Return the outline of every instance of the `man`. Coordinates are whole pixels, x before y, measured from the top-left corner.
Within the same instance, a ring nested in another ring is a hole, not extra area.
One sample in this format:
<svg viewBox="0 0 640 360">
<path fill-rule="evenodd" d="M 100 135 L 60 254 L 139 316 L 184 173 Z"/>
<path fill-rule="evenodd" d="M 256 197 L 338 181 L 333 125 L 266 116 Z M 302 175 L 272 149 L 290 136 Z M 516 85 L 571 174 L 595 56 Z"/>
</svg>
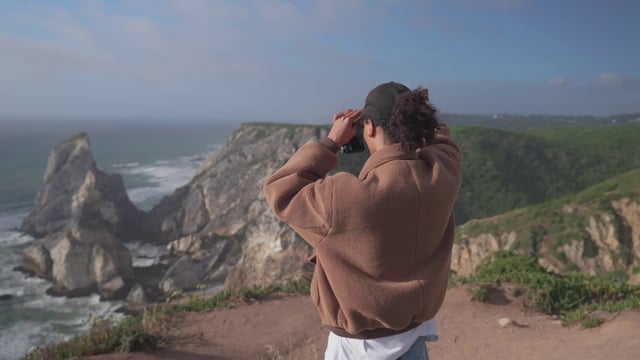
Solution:
<svg viewBox="0 0 640 360">
<path fill-rule="evenodd" d="M 368 95 L 363 110 L 346 110 L 335 115 L 328 137 L 318 142 L 309 142 L 300 148 L 285 165 L 271 176 L 264 186 L 265 195 L 275 214 L 288 224 L 314 248 L 316 265 L 311 286 L 311 296 L 316 303 L 321 320 L 331 331 L 325 355 L 325 359 L 428 359 L 424 340 L 437 339 L 434 317 L 442 303 L 447 286 L 455 224 L 453 208 L 461 183 L 461 158 L 459 149 L 449 137 L 449 129 L 436 119 L 436 110 L 428 103 L 428 90 L 419 88 L 412 91 L 402 84 L 391 82 L 375 87 Z M 336 151 L 356 136 L 359 126 L 363 127 L 363 137 L 371 154 L 357 177 L 347 173 L 328 174 L 338 163 Z"/>
</svg>

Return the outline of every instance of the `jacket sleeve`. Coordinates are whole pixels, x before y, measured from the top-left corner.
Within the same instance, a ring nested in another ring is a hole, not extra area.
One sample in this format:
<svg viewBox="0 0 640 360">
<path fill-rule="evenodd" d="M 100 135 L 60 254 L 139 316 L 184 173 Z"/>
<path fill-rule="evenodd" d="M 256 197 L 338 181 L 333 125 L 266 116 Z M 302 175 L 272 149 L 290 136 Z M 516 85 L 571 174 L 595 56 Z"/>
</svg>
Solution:
<svg viewBox="0 0 640 360">
<path fill-rule="evenodd" d="M 460 186 L 462 171 L 462 159 L 461 152 L 458 146 L 450 137 L 450 130 L 446 125 L 442 124 L 441 127 L 436 130 L 436 135 L 434 141 L 434 143 L 422 149 L 420 157 L 427 157 L 426 153 L 433 155 L 458 181 L 458 189 Z"/>
<path fill-rule="evenodd" d="M 324 146 L 316 142 L 310 141 L 301 147 L 289 160 L 285 165 L 268 178 L 263 188 L 266 199 L 271 208 L 279 219 L 287 223 L 308 242 L 315 247 L 327 234 L 332 225 L 333 187 L 333 179 L 325 175 L 338 164 L 337 155 Z"/>
</svg>

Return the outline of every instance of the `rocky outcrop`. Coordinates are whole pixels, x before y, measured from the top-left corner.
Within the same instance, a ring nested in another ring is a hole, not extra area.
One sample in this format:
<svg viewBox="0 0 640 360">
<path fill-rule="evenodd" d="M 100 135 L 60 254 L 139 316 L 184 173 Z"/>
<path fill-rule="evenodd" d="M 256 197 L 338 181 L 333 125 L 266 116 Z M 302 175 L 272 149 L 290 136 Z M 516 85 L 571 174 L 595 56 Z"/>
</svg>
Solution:
<svg viewBox="0 0 640 360">
<path fill-rule="evenodd" d="M 131 221 L 140 221 L 141 213 L 130 203 L 120 176 L 104 174 L 96 168 L 88 146 L 88 139 L 84 133 L 65 141 L 53 150 L 46 170 L 43 185 L 38 194 L 35 207 L 23 224 L 24 229 L 36 235 L 47 235 L 23 251 L 23 269 L 53 282 L 51 293 L 58 295 L 79 296 L 97 292 L 105 299 L 122 298 L 128 289 L 128 284 L 134 277 L 131 256 L 119 237 L 138 233 Z"/>
<path fill-rule="evenodd" d="M 640 209 L 637 201 L 626 198 L 610 202 L 611 209 L 606 212 L 597 213 L 590 217 L 587 225 L 584 230 L 588 235 L 588 239 L 574 239 L 562 247 L 563 252 L 570 263 L 582 271 L 593 275 L 598 273 L 618 271 L 623 271 L 633 275 L 634 270 L 640 265 Z M 587 254 L 585 247 L 590 242 L 598 247 Z"/>
<path fill-rule="evenodd" d="M 113 230 L 117 235 L 126 238 L 139 234 L 138 228 L 143 214 L 130 202 L 120 175 L 111 175 L 101 172 L 97 167 L 91 151 L 88 136 L 84 133 L 66 139 L 51 151 L 47 164 L 42 184 L 36 196 L 33 209 L 23 222 L 21 230 L 36 237 L 41 237 L 61 230 L 72 220 L 72 205 L 73 197 L 87 179 L 88 174 L 92 174 L 93 186 L 102 194 L 102 202 L 100 206 L 102 217 L 110 223 Z"/>
<path fill-rule="evenodd" d="M 299 235 L 288 226 L 280 222 L 269 208 L 261 192 L 257 200 L 250 208 L 248 215 L 253 221 L 246 226 L 244 233 L 244 241 L 242 245 L 242 256 L 238 264 L 230 271 L 225 283 L 225 288 L 235 288 L 243 286 L 256 286 L 300 278 L 309 270 L 307 260 L 310 255 L 310 248 Z"/>
<path fill-rule="evenodd" d="M 126 298 L 127 306 L 132 309 L 137 309 L 142 307 L 146 305 L 152 301 L 142 285 L 136 284 L 130 291 Z"/>
<path fill-rule="evenodd" d="M 22 270 L 33 274 L 42 278 L 49 278 L 52 271 L 52 262 L 49 251 L 43 244 L 37 244 L 26 248 L 23 252 L 23 261 Z"/>
<path fill-rule="evenodd" d="M 278 221 L 273 215 L 262 194 L 262 186 L 267 177 L 284 164 L 295 151 L 306 142 L 326 135 L 326 128 L 314 126 L 297 126 L 258 124 L 246 124 L 235 131 L 222 149 L 203 162 L 192 181 L 164 200 L 150 212 L 147 230 L 166 242 L 170 242 L 169 251 L 182 257 L 169 272 L 160 285 L 165 293 L 181 288 L 191 288 L 204 279 L 224 278 L 226 288 L 268 284 L 300 276 L 304 273 L 306 260 L 311 251 L 307 244 L 285 224 Z M 194 257 L 200 251 L 214 248 L 226 240 L 223 250 L 199 255 L 200 261 Z M 193 243 L 197 238 L 216 240 Z"/>
<path fill-rule="evenodd" d="M 626 273 L 631 283 L 640 283 L 640 277 L 637 272 L 640 267 L 640 197 L 626 196 L 608 202 L 605 207 L 596 203 L 570 206 L 566 204 L 558 211 L 584 217 L 585 221 L 578 224 L 574 230 L 563 227 L 564 234 L 558 234 L 548 229 L 537 254 L 541 265 L 552 271 L 559 272 L 571 269 L 593 275 L 615 271 Z M 460 275 L 470 275 L 481 262 L 492 253 L 499 250 L 513 250 L 524 254 L 528 250 L 519 246 L 521 240 L 530 234 L 525 227 L 515 231 L 504 231 L 497 224 L 493 227 L 495 232 L 469 235 L 466 227 L 474 223 L 470 223 L 458 228 L 458 240 L 454 246 L 451 267 Z M 479 222 L 496 221 L 488 219 Z M 549 217 L 555 216 L 550 212 Z"/>
<path fill-rule="evenodd" d="M 616 219 L 618 223 L 618 228 L 624 236 L 623 246 L 626 246 L 630 251 L 635 259 L 635 262 L 640 265 L 640 196 L 635 199 L 625 198 L 610 203 L 616 214 Z"/>
<path fill-rule="evenodd" d="M 517 237 L 516 232 L 509 232 L 496 235 L 487 233 L 481 234 L 475 237 L 461 236 L 460 240 L 455 244 L 452 250 L 452 259 L 451 268 L 459 275 L 466 276 L 471 275 L 476 267 L 486 258 L 497 251 L 511 249 Z"/>
<path fill-rule="evenodd" d="M 193 255 L 205 249 L 210 247 L 209 241 L 205 240 L 202 236 L 194 235 L 189 235 L 184 237 L 180 238 L 169 243 L 166 248 L 167 255 L 174 256 Z"/>
<path fill-rule="evenodd" d="M 127 289 L 126 283 L 134 278 L 131 255 L 112 231 L 112 223 L 104 218 L 102 195 L 95 185 L 95 176 L 89 172 L 84 183 L 72 200 L 72 218 L 63 235 L 50 249 L 50 255 L 52 263 L 51 277 L 53 281 L 53 288 L 56 293 L 63 294 L 71 293 L 78 294 L 90 293 L 95 290 L 107 299 L 122 297 Z"/>
</svg>

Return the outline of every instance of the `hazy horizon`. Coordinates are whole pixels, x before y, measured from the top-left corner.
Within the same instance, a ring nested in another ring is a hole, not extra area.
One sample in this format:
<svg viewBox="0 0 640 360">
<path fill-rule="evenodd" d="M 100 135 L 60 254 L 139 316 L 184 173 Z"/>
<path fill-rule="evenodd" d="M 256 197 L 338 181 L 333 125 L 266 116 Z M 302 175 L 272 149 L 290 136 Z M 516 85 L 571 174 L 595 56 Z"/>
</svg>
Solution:
<svg viewBox="0 0 640 360">
<path fill-rule="evenodd" d="M 173 119 L 226 119 L 233 122 L 264 121 L 316 123 L 329 121 L 332 114 L 343 109 L 361 107 L 368 91 L 378 84 L 393 80 L 411 87 L 426 86 L 435 106 L 444 114 L 547 114 L 565 116 L 604 116 L 640 112 L 640 49 L 638 45 L 640 2 L 625 0 L 598 1 L 504 0 L 371 0 L 263 0 L 259 1 L 143 0 L 124 2 L 67 0 L 58 2 L 31 0 L 0 3 L 0 118 L 21 117 L 79 118 L 91 122 L 103 119 L 148 119 L 154 122 Z"/>
<path fill-rule="evenodd" d="M 327 124 L 331 122 L 330 118 L 304 122 L 303 119 L 298 120 L 268 119 L 230 119 L 208 118 L 161 118 L 141 117 L 137 118 L 119 117 L 93 117 L 89 116 L 75 117 L 56 117 L 36 116 L 6 117 L 0 116 L 0 125 L 14 124 L 25 125 L 31 125 L 35 124 L 42 125 L 86 125 L 94 127 L 99 127 L 120 126 L 125 125 L 129 126 L 150 125 L 166 126 L 181 125 L 191 125 L 234 126 L 245 123 L 285 123 L 318 125 Z M 482 117 L 534 117 L 538 116 L 542 117 L 607 119 L 610 118 L 634 116 L 640 117 L 640 110 L 639 112 L 621 113 L 615 113 L 607 115 L 581 114 L 558 114 L 492 113 L 440 113 L 441 116 Z M 102 123 L 99 121 L 108 121 L 108 123 Z"/>
</svg>

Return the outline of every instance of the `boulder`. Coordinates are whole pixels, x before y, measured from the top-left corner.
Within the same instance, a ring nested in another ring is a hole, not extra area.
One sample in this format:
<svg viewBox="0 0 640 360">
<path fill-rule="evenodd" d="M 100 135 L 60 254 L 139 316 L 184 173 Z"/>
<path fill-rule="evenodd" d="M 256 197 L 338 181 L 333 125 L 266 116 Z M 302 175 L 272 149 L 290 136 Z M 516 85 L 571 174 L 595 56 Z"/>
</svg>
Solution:
<svg viewBox="0 0 640 360">
<path fill-rule="evenodd" d="M 230 242 L 227 240 L 221 240 L 216 242 L 208 249 L 198 251 L 191 255 L 185 255 L 179 258 L 167 271 L 159 283 L 159 288 L 164 295 L 169 295 L 175 291 L 182 290 L 186 291 L 193 290 L 200 284 L 210 282 L 219 282 L 221 275 L 226 275 L 225 268 L 220 266 L 224 261 L 228 252 Z"/>
<path fill-rule="evenodd" d="M 194 290 L 200 282 L 203 272 L 203 264 L 192 261 L 189 256 L 184 256 L 176 261 L 165 274 L 158 286 L 164 295 L 169 295 L 178 290 L 186 290 L 184 291 Z"/>
<path fill-rule="evenodd" d="M 124 298 L 123 292 L 127 290 L 127 286 L 125 282 L 133 279 L 133 270 L 131 257 L 125 247 L 119 247 L 116 245 L 114 251 L 107 251 L 100 245 L 95 245 L 92 252 L 91 275 L 97 286 L 98 293 L 105 299 Z"/>
<path fill-rule="evenodd" d="M 21 270 L 35 275 L 42 278 L 50 278 L 52 270 L 52 262 L 49 250 L 39 243 L 28 247 L 23 250 L 23 262 Z"/>
<path fill-rule="evenodd" d="M 13 295 L 9 294 L 0 294 L 0 301 L 7 301 L 13 299 Z"/>
<path fill-rule="evenodd" d="M 167 255 L 172 256 L 181 256 L 187 254 L 194 254 L 202 250 L 207 247 L 202 237 L 197 235 L 189 235 L 176 240 L 171 242 L 167 245 L 166 250 Z"/>
<path fill-rule="evenodd" d="M 96 228 L 89 231 L 84 231 L 76 229 L 70 229 L 63 237 L 51 250 L 52 271 L 49 276 L 53 282 L 52 293 L 57 295 L 74 296 L 83 296 L 97 291 L 105 299 L 123 298 L 128 287 L 127 283 L 133 280 L 134 271 L 131 257 L 128 251 L 113 234 L 104 229 L 101 234 Z M 87 233 L 93 235 L 88 237 L 81 237 Z"/>
<path fill-rule="evenodd" d="M 97 288 L 102 300 L 108 300 L 124 298 L 127 294 L 128 287 L 124 281 L 121 276 L 117 276 L 109 280 L 98 284 Z"/>
<path fill-rule="evenodd" d="M 137 283 L 130 291 L 126 298 L 127 305 L 133 309 L 139 308 L 149 303 L 150 301 L 150 297 L 141 285 Z"/>
<path fill-rule="evenodd" d="M 63 294 L 67 292 L 75 292 L 80 291 L 88 294 L 92 292 L 95 285 L 95 280 L 93 279 L 89 270 L 92 250 L 92 246 L 74 237 L 72 233 L 68 232 L 62 240 L 51 250 L 52 266 L 52 276 L 54 283 L 54 290 L 58 293 Z"/>
</svg>

